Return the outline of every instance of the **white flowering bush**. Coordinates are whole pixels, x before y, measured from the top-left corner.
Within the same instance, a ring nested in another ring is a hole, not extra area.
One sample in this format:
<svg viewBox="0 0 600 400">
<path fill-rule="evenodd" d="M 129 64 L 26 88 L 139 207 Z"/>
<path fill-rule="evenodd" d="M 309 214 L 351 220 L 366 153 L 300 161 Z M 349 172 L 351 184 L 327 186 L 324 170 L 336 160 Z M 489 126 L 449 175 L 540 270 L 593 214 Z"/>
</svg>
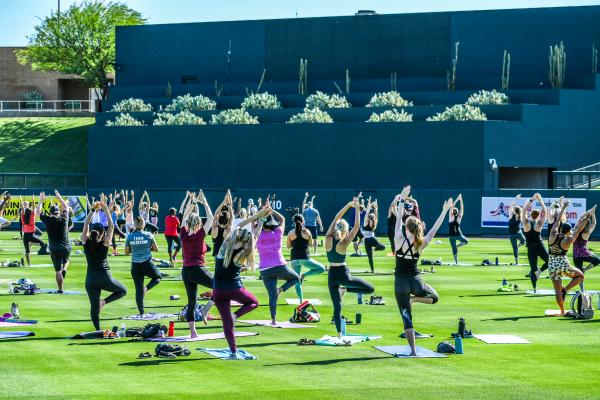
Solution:
<svg viewBox="0 0 600 400">
<path fill-rule="evenodd" d="M 413 102 L 407 100 L 402 97 L 399 92 L 395 91 L 391 91 L 385 92 L 376 93 L 370 100 L 366 107 L 398 107 L 413 106 Z"/>
<path fill-rule="evenodd" d="M 486 116 L 479 107 L 469 105 L 465 104 L 458 104 L 449 108 L 447 107 L 444 111 L 433 116 L 427 118 L 427 121 L 470 121 L 487 120 Z"/>
<path fill-rule="evenodd" d="M 123 114 L 119 114 L 114 121 L 107 121 L 105 125 L 110 127 L 117 126 L 145 126 L 145 123 L 132 117 L 130 114 L 125 113 Z"/>
<path fill-rule="evenodd" d="M 157 114 L 157 118 L 153 122 L 154 126 L 181 125 L 206 125 L 206 122 L 200 117 L 187 110 L 185 110 L 176 114 L 166 113 L 161 113 Z"/>
<path fill-rule="evenodd" d="M 345 97 L 335 94 L 329 95 L 319 91 L 307 97 L 306 102 L 306 108 L 317 108 L 321 109 L 332 108 L 349 108 L 352 106 Z"/>
<path fill-rule="evenodd" d="M 403 110 L 399 111 L 395 109 L 384 111 L 380 113 L 372 113 L 370 117 L 366 122 L 370 123 L 375 122 L 413 122 L 413 115 L 408 113 Z"/>
<path fill-rule="evenodd" d="M 141 99 L 137 98 L 128 98 L 117 103 L 113 105 L 110 111 L 115 112 L 143 112 L 152 111 L 152 104 L 146 103 Z"/>
<path fill-rule="evenodd" d="M 500 105 L 509 104 L 510 101 L 508 96 L 501 92 L 494 90 L 490 91 L 484 90 L 480 90 L 479 92 L 473 93 L 468 99 L 466 104 L 474 106 L 483 105 Z"/>
<path fill-rule="evenodd" d="M 268 93 L 267 91 L 263 93 L 254 93 L 245 98 L 241 105 L 242 109 L 280 109 L 281 105 L 276 96 Z"/>
<path fill-rule="evenodd" d="M 187 94 L 182 96 L 179 96 L 173 99 L 171 104 L 165 107 L 165 111 L 182 111 L 186 110 L 190 111 L 194 111 L 215 110 L 217 105 L 215 101 L 203 95 L 193 96 Z"/>
<path fill-rule="evenodd" d="M 318 108 L 310 108 L 306 107 L 303 112 L 293 115 L 287 122 L 288 124 L 303 123 L 332 123 L 334 122 L 331 116 L 327 112 L 322 110 Z"/>
<path fill-rule="evenodd" d="M 229 109 L 221 112 L 217 114 L 212 116 L 210 124 L 216 125 L 220 124 L 224 125 L 231 124 L 259 124 L 258 118 L 249 114 L 246 110 L 242 109 Z"/>
</svg>

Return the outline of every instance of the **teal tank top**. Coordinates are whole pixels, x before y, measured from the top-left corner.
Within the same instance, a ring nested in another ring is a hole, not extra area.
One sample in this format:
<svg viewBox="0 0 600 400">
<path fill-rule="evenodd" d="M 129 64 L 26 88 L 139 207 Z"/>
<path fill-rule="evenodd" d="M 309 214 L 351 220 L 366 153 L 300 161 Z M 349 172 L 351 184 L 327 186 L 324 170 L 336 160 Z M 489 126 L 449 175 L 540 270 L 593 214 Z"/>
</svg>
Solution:
<svg viewBox="0 0 600 400">
<path fill-rule="evenodd" d="M 346 254 L 341 254 L 336 251 L 336 247 L 339 242 L 340 241 L 333 238 L 332 250 L 326 251 L 328 261 L 331 263 L 345 263 L 346 259 Z"/>
</svg>

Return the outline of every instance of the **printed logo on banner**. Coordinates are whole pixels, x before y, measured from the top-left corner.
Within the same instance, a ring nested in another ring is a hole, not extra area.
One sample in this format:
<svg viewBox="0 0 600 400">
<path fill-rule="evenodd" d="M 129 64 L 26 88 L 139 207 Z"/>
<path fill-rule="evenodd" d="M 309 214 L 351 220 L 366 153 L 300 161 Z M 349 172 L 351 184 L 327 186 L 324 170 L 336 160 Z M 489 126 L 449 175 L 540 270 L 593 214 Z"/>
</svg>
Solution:
<svg viewBox="0 0 600 400">
<path fill-rule="evenodd" d="M 84 222 L 86 215 L 86 200 L 85 196 L 63 196 L 69 206 L 73 211 L 73 222 Z M 19 212 L 20 208 L 20 201 L 17 196 L 13 196 L 4 210 L 4 218 L 12 222 L 18 222 L 20 216 Z M 42 206 L 42 212 L 49 213 L 49 208 L 55 201 L 52 196 L 47 196 L 47 197 Z M 38 197 L 34 199 L 30 196 L 23 196 L 23 201 L 27 201 L 31 204 L 37 205 Z"/>
<path fill-rule="evenodd" d="M 482 197 L 481 220 L 481 227 L 494 228 L 507 228 L 510 212 L 510 206 L 515 199 L 511 197 Z M 565 214 L 569 223 L 575 224 L 579 218 L 586 210 L 586 198 L 569 199 L 571 202 Z M 548 209 L 556 198 L 547 198 L 544 203 Z M 541 204 L 535 200 L 531 208 L 536 209 L 541 209 Z M 518 206 L 523 206 L 527 199 L 521 199 L 517 203 Z"/>
</svg>

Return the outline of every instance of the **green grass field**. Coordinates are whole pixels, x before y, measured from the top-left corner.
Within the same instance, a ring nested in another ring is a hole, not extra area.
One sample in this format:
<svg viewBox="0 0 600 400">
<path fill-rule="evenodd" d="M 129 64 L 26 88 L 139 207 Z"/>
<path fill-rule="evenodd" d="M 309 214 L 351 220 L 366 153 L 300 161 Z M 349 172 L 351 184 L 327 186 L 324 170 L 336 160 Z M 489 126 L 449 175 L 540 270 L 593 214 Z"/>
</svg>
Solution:
<svg viewBox="0 0 600 400">
<path fill-rule="evenodd" d="M 5 295 L 9 280 L 28 277 L 44 289 L 55 287 L 52 267 L 0 269 L 0 311 L 7 312 L 12 302 L 18 302 L 23 318 L 40 320 L 31 329 L 37 336 L 25 339 L 1 341 L 0 398 L 109 399 L 149 398 L 290 399 L 397 399 L 402 398 L 425 399 L 452 398 L 483 399 L 598 399 L 598 377 L 600 373 L 600 318 L 584 321 L 544 317 L 544 310 L 556 308 L 553 297 L 535 297 L 524 294 L 530 287 L 525 266 L 471 267 L 437 267 L 437 273 L 423 276 L 440 293 L 440 302 L 432 306 L 418 304 L 414 306 L 415 327 L 418 331 L 435 334 L 435 338 L 418 340 L 419 345 L 433 349 L 456 329 L 459 316 L 467 319 L 467 327 L 477 333 L 515 334 L 530 340 L 530 345 L 491 345 L 472 339 L 465 339 L 465 355 L 453 355 L 446 359 L 396 359 L 374 349 L 372 345 L 405 344 L 398 336 L 403 329 L 393 295 L 393 258 L 386 256 L 387 250 L 376 254 L 376 275 L 358 273 L 367 269 L 367 258 L 348 258 L 351 269 L 374 284 L 377 292 L 387 300 L 386 306 L 357 305 L 356 295 L 348 294 L 344 299 L 344 314 L 354 320 L 355 313 L 362 313 L 363 324 L 349 327 L 349 333 L 382 335 L 382 339 L 346 347 L 296 346 L 299 338 L 318 338 L 325 334 L 335 334 L 335 327 L 329 323 L 332 313 L 326 283 L 326 275 L 311 277 L 305 282 L 305 297 L 322 299 L 322 321 L 311 329 L 275 329 L 237 324 L 239 330 L 260 332 L 258 336 L 237 339 L 239 347 L 259 357 L 253 361 L 220 361 L 195 350 L 199 347 L 225 348 L 225 340 L 188 344 L 193 355 L 176 359 L 136 359 L 141 351 L 153 352 L 154 344 L 121 340 L 71 340 L 66 338 L 81 331 L 94 330 L 89 318 L 89 307 L 86 295 Z M 185 294 L 179 270 L 163 271 L 170 275 L 146 296 L 148 311 L 177 312 L 185 303 Z M 103 326 L 121 325 L 120 317 L 136 313 L 128 256 L 118 256 L 109 259 L 115 277 L 125 283 L 130 291 L 125 298 L 106 307 L 101 316 Z M 501 262 L 510 262 L 510 246 L 507 239 L 475 239 L 469 245 L 460 249 L 462 262 L 473 264 L 498 255 Z M 85 264 L 83 255 L 73 255 L 65 289 L 84 291 Z M 267 293 L 259 280 L 248 280 L 244 283 L 259 299 L 261 306 L 246 317 L 250 319 L 268 319 Z M 22 256 L 21 242 L 13 239 L 15 232 L 1 232 L 0 237 L 0 259 L 17 259 Z M 451 258 L 447 239 L 441 239 L 443 244 L 431 244 L 424 258 Z M 278 313 L 280 321 L 290 317 L 293 309 L 283 301 L 296 295 L 292 289 L 281 296 Z M 503 277 L 519 285 L 521 292 L 501 293 L 496 291 Z M 599 269 L 588 272 L 587 289 L 600 289 Z M 220 321 L 211 321 L 199 333 L 220 332 Z M 176 323 L 176 335 L 188 334 L 186 323 Z M 49 257 L 33 256 L 33 264 L 49 264 Z M 541 279 L 539 288 L 551 289 L 550 280 Z M 182 300 L 170 301 L 169 294 L 179 294 Z M 161 235 L 159 244 L 164 250 L 165 244 Z M 141 325 L 128 320 L 128 326 Z"/>
<path fill-rule="evenodd" d="M 35 172 L 58 173 L 72 173 L 87 172 L 87 128 L 94 122 L 94 118 L 88 117 L 41 117 L 37 118 L 0 118 L 0 172 Z"/>
</svg>

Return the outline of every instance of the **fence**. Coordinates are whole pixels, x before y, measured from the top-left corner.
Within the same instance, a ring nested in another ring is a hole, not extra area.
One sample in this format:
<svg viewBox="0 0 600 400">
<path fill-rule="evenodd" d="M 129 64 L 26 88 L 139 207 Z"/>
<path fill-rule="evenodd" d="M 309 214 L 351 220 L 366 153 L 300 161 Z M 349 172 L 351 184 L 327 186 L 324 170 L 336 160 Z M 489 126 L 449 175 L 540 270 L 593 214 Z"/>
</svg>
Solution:
<svg viewBox="0 0 600 400">
<path fill-rule="evenodd" d="M 95 102 L 88 100 L 59 100 L 37 101 L 12 101 L 0 100 L 0 112 L 71 112 L 95 112 Z"/>
<path fill-rule="evenodd" d="M 600 187 L 600 163 L 596 163 L 571 171 L 553 171 L 553 189 L 590 189 Z"/>
<path fill-rule="evenodd" d="M 59 189 L 87 189 L 87 174 L 83 173 L 0 173 L 0 185 L 3 190 L 28 189 L 50 190 Z"/>
</svg>

